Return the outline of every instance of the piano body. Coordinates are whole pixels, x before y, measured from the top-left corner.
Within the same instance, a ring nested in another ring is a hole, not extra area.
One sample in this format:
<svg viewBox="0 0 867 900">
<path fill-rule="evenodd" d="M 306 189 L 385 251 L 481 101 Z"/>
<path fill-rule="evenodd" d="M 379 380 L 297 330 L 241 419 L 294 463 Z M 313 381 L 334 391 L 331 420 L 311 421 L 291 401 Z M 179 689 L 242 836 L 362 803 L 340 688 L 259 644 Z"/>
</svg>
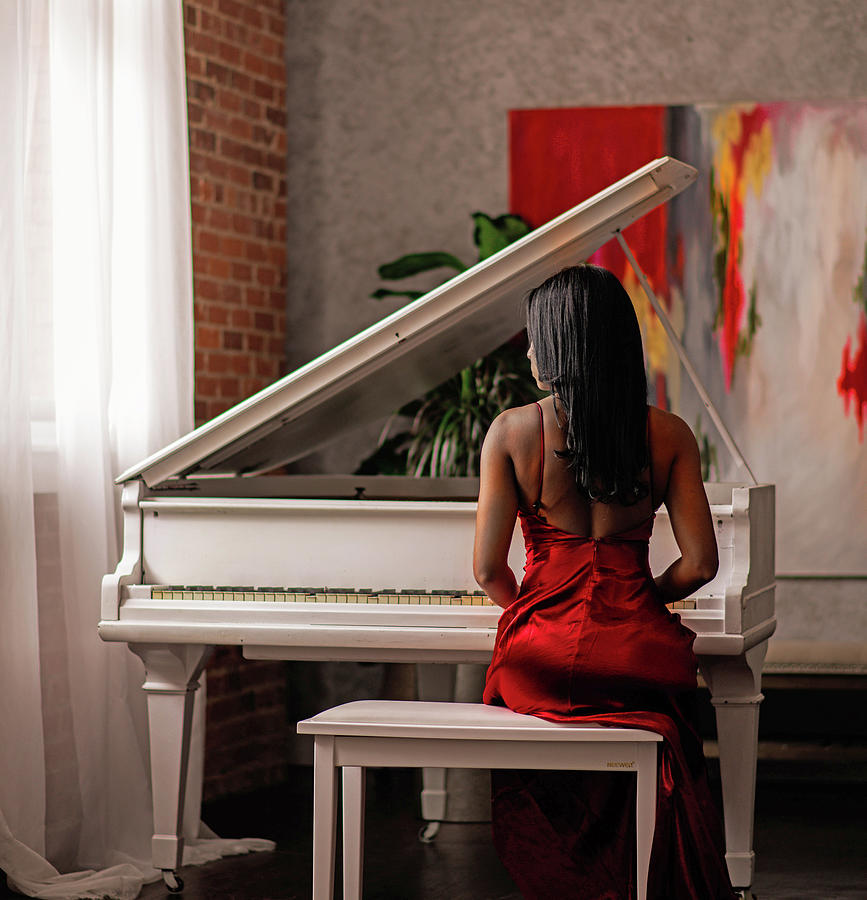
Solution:
<svg viewBox="0 0 867 900">
<path fill-rule="evenodd" d="M 146 667 L 154 810 L 153 862 L 171 884 L 181 860 L 183 808 L 193 705 L 199 677 L 215 644 L 239 644 L 246 658 L 452 663 L 489 661 L 499 612 L 473 585 L 471 560 L 477 481 L 469 478 L 417 479 L 386 476 L 281 476 L 263 474 L 342 436 L 350 427 L 384 416 L 507 340 L 521 329 L 521 300 L 526 291 L 564 266 L 581 261 L 633 221 L 689 185 L 698 173 L 674 159 L 655 161 L 187 435 L 122 474 L 123 553 L 117 569 L 103 578 L 100 632 L 103 640 L 127 642 Z M 774 620 L 774 504 L 773 485 L 706 484 L 720 547 L 719 575 L 677 611 L 697 634 L 695 649 L 716 710 L 729 870 L 737 887 L 749 887 L 753 872 L 753 815 L 761 667 Z M 678 554 L 664 508 L 658 514 L 651 544 L 651 566 L 659 572 Z M 523 546 L 517 529 L 509 561 L 517 573 L 523 566 Z"/>
</svg>

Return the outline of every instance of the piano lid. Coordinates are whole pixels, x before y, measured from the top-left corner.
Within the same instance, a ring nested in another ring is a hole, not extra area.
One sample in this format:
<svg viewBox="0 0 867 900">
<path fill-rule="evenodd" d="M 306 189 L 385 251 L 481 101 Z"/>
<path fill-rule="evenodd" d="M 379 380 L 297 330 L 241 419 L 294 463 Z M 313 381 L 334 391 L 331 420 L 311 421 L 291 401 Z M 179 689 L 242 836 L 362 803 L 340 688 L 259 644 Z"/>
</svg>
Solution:
<svg viewBox="0 0 867 900">
<path fill-rule="evenodd" d="M 450 376 L 501 345 L 523 327 L 522 300 L 528 291 L 562 268 L 583 261 L 626 226 L 686 188 L 698 175 L 694 168 L 667 156 L 648 164 L 492 256 L 388 316 L 147 458 L 117 477 L 118 484 L 140 477 L 151 487 L 178 477 L 255 475 L 307 455 L 355 427 L 388 414 L 446 380 Z"/>
</svg>

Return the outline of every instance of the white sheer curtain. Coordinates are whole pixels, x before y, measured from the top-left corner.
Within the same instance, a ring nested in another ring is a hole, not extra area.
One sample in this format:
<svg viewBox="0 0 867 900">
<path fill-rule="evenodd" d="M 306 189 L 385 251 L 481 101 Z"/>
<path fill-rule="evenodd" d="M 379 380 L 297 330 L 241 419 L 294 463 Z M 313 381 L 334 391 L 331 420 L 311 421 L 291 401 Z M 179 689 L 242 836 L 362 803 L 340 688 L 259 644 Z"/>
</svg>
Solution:
<svg viewBox="0 0 867 900">
<path fill-rule="evenodd" d="M 119 553 L 113 476 L 192 427 L 193 341 L 188 162 L 181 3 L 98 0 L 5 0 L 0 5 L 0 118 L 7 126 L 0 147 L 0 304 L 0 649 L 0 865 L 13 887 L 33 897 L 135 897 L 143 882 L 159 876 L 149 865 L 152 822 L 147 766 L 147 729 L 140 662 L 122 645 L 103 644 L 97 636 L 100 576 L 114 567 Z M 205 841 L 191 844 L 190 862 L 270 846 L 267 842 Z M 196 784 L 192 786 L 188 837 L 197 837 Z"/>
</svg>

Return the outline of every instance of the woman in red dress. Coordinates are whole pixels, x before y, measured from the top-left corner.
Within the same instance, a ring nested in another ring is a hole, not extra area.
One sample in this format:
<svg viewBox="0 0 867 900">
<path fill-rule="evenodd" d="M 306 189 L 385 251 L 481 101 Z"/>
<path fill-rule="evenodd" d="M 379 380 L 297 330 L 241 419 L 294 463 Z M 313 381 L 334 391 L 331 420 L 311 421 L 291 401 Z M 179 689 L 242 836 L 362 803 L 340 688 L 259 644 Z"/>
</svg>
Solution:
<svg viewBox="0 0 867 900">
<path fill-rule="evenodd" d="M 651 855 L 648 896 L 652 900 L 731 900 L 734 896 L 725 863 L 721 824 L 708 788 L 702 746 L 694 722 L 697 662 L 692 649 L 694 635 L 665 604 L 686 597 L 715 576 L 718 563 L 715 535 L 701 476 L 699 449 L 689 427 L 678 417 L 646 404 L 646 382 L 639 326 L 629 297 L 612 272 L 584 264 L 563 270 L 530 293 L 527 308 L 530 364 L 538 385 L 551 394 L 539 403 L 503 412 L 493 423 L 484 443 L 474 556 L 475 578 L 491 599 L 503 608 L 483 700 L 548 719 L 641 727 L 662 734 L 655 835 Z M 634 780 L 598 773 L 518 772 L 493 772 L 493 830 L 498 853 L 526 899 L 626 900 L 634 896 Z M 647 560 L 655 509 L 665 502 L 681 556 L 654 579 Z M 516 516 L 523 529 L 527 558 L 521 586 L 506 561 Z"/>
</svg>

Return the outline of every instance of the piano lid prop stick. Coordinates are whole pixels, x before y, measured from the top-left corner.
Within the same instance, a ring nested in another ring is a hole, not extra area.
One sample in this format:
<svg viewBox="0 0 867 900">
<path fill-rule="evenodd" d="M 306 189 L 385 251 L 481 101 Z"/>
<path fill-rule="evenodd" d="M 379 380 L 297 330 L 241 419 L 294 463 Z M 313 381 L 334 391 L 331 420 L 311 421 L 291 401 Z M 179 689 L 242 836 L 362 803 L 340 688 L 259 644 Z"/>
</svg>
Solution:
<svg viewBox="0 0 867 900">
<path fill-rule="evenodd" d="M 684 348 L 671 323 L 667 313 L 653 291 L 645 275 L 624 239 L 619 229 L 615 235 L 652 306 L 676 350 L 681 362 L 699 394 L 706 409 L 726 445 L 738 464 L 747 472 L 753 484 L 758 484 L 757 480 L 722 420 L 699 376 L 692 364 Z"/>
</svg>

